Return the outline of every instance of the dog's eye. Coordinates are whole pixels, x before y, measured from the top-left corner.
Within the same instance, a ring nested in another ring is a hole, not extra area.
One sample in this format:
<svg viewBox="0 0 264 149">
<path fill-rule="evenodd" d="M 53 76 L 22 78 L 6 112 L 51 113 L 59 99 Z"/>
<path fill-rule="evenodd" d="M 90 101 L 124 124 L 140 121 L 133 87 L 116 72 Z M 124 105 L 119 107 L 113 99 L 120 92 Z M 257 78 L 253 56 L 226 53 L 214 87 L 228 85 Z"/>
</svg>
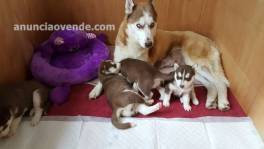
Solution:
<svg viewBox="0 0 264 149">
<path fill-rule="evenodd" d="M 150 24 L 149 27 L 152 28 L 156 25 L 155 24 L 154 22 Z"/>
<path fill-rule="evenodd" d="M 138 29 L 143 29 L 145 27 L 143 25 L 139 24 L 136 25 Z"/>
</svg>

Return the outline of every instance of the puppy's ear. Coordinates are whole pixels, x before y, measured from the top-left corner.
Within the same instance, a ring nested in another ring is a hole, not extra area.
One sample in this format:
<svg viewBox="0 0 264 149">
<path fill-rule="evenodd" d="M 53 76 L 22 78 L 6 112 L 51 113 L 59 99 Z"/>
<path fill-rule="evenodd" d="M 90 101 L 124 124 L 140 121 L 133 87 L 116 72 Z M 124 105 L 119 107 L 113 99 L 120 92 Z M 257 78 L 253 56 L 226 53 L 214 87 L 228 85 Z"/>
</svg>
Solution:
<svg viewBox="0 0 264 149">
<path fill-rule="evenodd" d="M 174 70 L 178 70 L 176 69 L 180 66 L 176 63 L 174 63 Z"/>
<path fill-rule="evenodd" d="M 132 13 L 133 12 L 133 8 L 135 4 L 134 4 L 133 0 L 125 0 L 125 13 L 128 15 Z"/>
</svg>

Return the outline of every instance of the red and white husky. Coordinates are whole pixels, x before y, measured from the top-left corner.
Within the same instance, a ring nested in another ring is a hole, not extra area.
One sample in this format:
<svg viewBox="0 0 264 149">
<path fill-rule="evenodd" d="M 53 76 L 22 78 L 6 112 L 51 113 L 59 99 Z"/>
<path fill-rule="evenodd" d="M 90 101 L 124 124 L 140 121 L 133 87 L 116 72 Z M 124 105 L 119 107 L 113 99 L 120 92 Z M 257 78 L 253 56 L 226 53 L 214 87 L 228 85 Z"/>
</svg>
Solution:
<svg viewBox="0 0 264 149">
<path fill-rule="evenodd" d="M 227 98 L 227 87 L 229 83 L 225 76 L 221 63 L 220 53 L 213 41 L 202 35 L 189 31 L 166 31 L 157 29 L 157 14 L 153 4 L 153 0 L 149 0 L 146 2 L 136 4 L 131 0 L 126 0 L 125 9 L 125 16 L 120 26 L 116 41 L 116 46 L 114 54 L 114 61 L 118 62 L 126 58 L 133 58 L 143 60 L 153 64 L 163 59 L 174 46 L 180 46 L 182 55 L 186 64 L 191 65 L 196 64 L 200 66 L 198 70 L 195 79 L 202 83 L 207 89 L 207 98 L 206 107 L 210 109 L 218 107 L 218 109 L 223 111 L 230 109 L 229 102 Z M 99 82 L 89 95 L 90 98 L 94 98 L 98 96 L 102 90 L 102 86 Z"/>
</svg>

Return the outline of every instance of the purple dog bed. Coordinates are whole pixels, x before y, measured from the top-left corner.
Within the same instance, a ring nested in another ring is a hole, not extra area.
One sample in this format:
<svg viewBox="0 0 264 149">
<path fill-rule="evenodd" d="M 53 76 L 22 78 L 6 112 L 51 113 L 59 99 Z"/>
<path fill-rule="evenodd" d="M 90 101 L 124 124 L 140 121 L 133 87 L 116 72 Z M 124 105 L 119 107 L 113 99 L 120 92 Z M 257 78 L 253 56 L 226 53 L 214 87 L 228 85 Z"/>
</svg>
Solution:
<svg viewBox="0 0 264 149">
<path fill-rule="evenodd" d="M 100 36 L 101 40 L 97 38 L 92 39 L 88 39 L 87 33 L 82 31 L 69 30 L 65 30 L 53 33 L 48 41 L 44 42 L 38 49 L 33 56 L 31 66 L 31 70 L 34 77 L 38 80 L 48 85 L 55 87 L 51 93 L 50 97 L 53 103 L 58 104 L 64 103 L 67 98 L 71 85 L 78 84 L 88 81 L 96 77 L 100 63 L 104 60 L 108 59 L 109 55 L 109 51 L 106 45 L 101 41 L 103 36 Z"/>
</svg>

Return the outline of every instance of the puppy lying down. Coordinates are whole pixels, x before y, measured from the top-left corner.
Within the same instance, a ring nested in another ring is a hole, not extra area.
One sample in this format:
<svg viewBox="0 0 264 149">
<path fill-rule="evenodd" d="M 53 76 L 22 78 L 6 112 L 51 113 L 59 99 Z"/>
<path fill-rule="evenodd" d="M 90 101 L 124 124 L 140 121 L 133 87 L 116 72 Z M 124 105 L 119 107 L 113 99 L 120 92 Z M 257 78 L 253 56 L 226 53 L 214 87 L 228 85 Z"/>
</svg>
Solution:
<svg viewBox="0 0 264 149">
<path fill-rule="evenodd" d="M 112 123 L 116 128 L 121 129 L 127 129 L 132 127 L 136 125 L 135 124 L 129 123 L 122 123 L 120 117 L 128 117 L 133 116 L 138 113 L 145 115 L 151 114 L 152 113 L 160 109 L 162 105 L 161 103 L 158 103 L 152 106 L 147 105 L 142 97 L 134 90 L 133 89 L 132 85 L 127 82 L 126 78 L 121 75 L 118 74 L 119 70 L 119 65 L 109 60 L 110 61 L 106 61 L 102 62 L 100 67 L 99 74 L 99 78 L 103 88 L 108 100 L 108 102 L 112 109 Z"/>
<path fill-rule="evenodd" d="M 125 76 L 128 81 L 133 84 L 134 89 L 138 90 L 139 92 L 143 94 L 146 102 L 149 101 L 154 101 L 151 99 L 153 94 L 152 94 L 151 90 L 154 89 L 158 88 L 164 81 L 171 80 L 173 79 L 173 73 L 169 74 L 164 74 L 162 73 L 151 65 L 146 62 L 140 60 L 128 58 L 129 59 L 125 59 L 120 62 L 120 71 L 123 76 Z"/>
<path fill-rule="evenodd" d="M 10 85 L 1 85 L 0 88 L 0 138 L 6 137 L 10 137 L 14 135 L 19 125 L 24 114 L 28 111 L 30 111 L 30 115 L 32 116 L 32 120 L 31 122 L 32 126 L 34 126 L 38 124 L 43 113 L 46 109 L 48 105 L 48 88 L 47 88 L 41 84 L 35 81 L 25 81 L 23 82 L 22 82 Z"/>
</svg>

